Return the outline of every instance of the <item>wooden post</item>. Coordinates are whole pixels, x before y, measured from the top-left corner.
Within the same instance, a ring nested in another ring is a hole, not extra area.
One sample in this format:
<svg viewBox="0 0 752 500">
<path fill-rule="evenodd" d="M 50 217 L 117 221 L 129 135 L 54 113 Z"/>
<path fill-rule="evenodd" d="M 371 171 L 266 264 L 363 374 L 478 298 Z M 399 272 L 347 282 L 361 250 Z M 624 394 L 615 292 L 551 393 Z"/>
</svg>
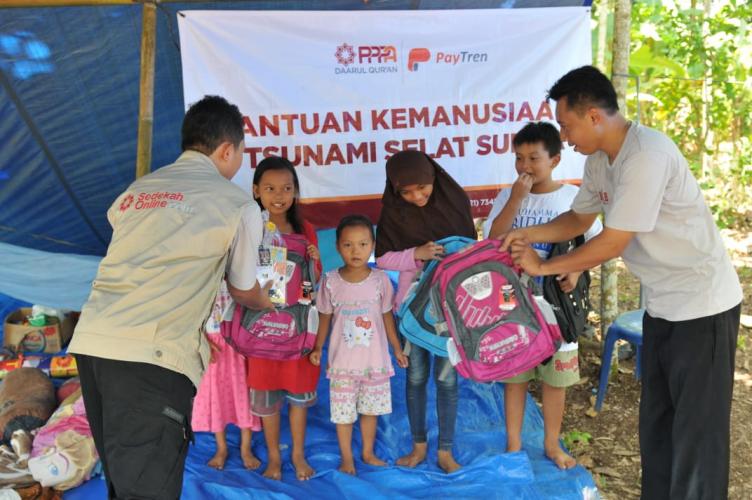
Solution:
<svg viewBox="0 0 752 500">
<path fill-rule="evenodd" d="M 608 25 L 608 18 L 611 11 L 610 2 L 609 0 L 598 0 L 597 7 L 598 24 L 597 33 L 597 49 L 596 66 L 600 69 L 605 72 L 606 66 L 606 59 L 607 55 L 606 48 Z"/>
<path fill-rule="evenodd" d="M 152 1 L 143 3 L 140 76 L 140 94 L 136 167 L 136 179 L 151 172 L 151 164 L 153 119 L 155 58 L 156 42 L 156 4 Z"/>
<path fill-rule="evenodd" d="M 620 110 L 626 115 L 626 92 L 628 80 L 629 68 L 631 12 L 631 0 L 615 0 L 613 45 L 612 50 L 612 79 L 617 95 Z M 604 340 L 608 328 L 618 316 L 618 296 L 617 289 L 618 275 L 616 267 L 616 261 L 612 259 L 601 265 L 601 333 Z M 618 368 L 618 349 L 614 349 L 611 374 L 616 373 Z"/>
<path fill-rule="evenodd" d="M 622 113 L 626 115 L 626 92 L 628 80 L 629 69 L 631 14 L 631 0 L 615 0 L 614 22 L 612 72 L 612 81 L 613 81 Z"/>
</svg>

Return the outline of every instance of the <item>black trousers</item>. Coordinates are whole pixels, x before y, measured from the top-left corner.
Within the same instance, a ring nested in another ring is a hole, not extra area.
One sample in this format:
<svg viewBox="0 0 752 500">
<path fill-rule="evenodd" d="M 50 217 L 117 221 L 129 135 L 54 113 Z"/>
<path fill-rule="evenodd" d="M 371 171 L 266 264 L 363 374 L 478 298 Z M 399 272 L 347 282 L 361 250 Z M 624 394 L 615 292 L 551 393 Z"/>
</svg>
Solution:
<svg viewBox="0 0 752 500">
<path fill-rule="evenodd" d="M 100 456 L 106 478 L 109 499 L 178 499 L 181 493 L 184 464 L 192 434 L 190 426 L 192 404 L 195 388 L 185 375 L 151 364 L 113 360 L 76 354 L 85 407 L 97 450 Z"/>
<path fill-rule="evenodd" d="M 680 499 L 685 500 L 723 500 L 728 496 L 730 418 L 736 344 L 739 326 L 741 304 L 729 310 L 712 316 L 675 322 L 652 317 L 646 313 L 643 319 L 642 374 L 642 387 L 639 423 L 642 470 L 642 500 Z"/>
</svg>

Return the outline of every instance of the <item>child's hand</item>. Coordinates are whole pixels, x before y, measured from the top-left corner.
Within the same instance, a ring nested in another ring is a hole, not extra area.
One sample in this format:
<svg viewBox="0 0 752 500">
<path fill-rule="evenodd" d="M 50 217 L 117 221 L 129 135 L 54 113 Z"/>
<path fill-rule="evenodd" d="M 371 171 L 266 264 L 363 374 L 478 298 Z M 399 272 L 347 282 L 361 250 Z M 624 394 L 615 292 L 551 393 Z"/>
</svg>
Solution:
<svg viewBox="0 0 752 500">
<path fill-rule="evenodd" d="M 575 288 L 576 284 L 581 272 L 574 272 L 572 273 L 568 273 L 562 274 L 557 276 L 557 280 L 561 289 L 566 293 L 570 292 Z"/>
<path fill-rule="evenodd" d="M 534 177 L 527 173 L 521 173 L 517 179 L 514 183 L 512 187 L 511 197 L 518 198 L 523 198 L 529 194 L 533 185 Z"/>
<path fill-rule="evenodd" d="M 440 259 L 444 254 L 444 247 L 432 241 L 430 241 L 416 248 L 414 252 L 414 256 L 416 260 L 426 260 Z"/>
<path fill-rule="evenodd" d="M 222 348 L 208 337 L 207 338 L 210 349 L 210 363 L 216 362 L 218 358 L 218 355 L 222 352 Z"/>
<path fill-rule="evenodd" d="M 308 255 L 311 260 L 320 260 L 320 253 L 316 246 L 312 244 L 308 245 L 307 250 Z"/>
<path fill-rule="evenodd" d="M 407 368 L 409 364 L 409 358 L 405 355 L 401 349 L 399 351 L 395 353 L 395 357 L 399 366 L 402 368 Z"/>
<path fill-rule="evenodd" d="M 309 359 L 311 363 L 315 366 L 320 366 L 322 351 L 320 348 L 317 348 L 312 351 L 309 355 Z"/>
</svg>

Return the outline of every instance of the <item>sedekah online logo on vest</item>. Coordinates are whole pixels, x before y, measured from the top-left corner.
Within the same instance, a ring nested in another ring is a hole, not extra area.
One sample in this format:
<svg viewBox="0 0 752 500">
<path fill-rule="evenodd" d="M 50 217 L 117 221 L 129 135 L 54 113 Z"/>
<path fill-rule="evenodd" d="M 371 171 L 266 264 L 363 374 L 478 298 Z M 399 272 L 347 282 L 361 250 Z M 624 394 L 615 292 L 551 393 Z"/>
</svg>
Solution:
<svg viewBox="0 0 752 500">
<path fill-rule="evenodd" d="M 163 192 L 143 193 L 137 193 L 137 198 L 132 194 L 128 194 L 120 204 L 119 211 L 124 212 L 133 206 L 133 210 L 141 210 L 161 208 L 171 208 L 180 210 L 187 213 L 194 213 L 194 208 L 184 202 L 184 196 L 182 192 Z"/>
<path fill-rule="evenodd" d="M 609 204 L 609 199 L 608 192 L 603 191 L 599 191 L 598 196 L 599 194 L 599 198 L 602 204 Z"/>
</svg>

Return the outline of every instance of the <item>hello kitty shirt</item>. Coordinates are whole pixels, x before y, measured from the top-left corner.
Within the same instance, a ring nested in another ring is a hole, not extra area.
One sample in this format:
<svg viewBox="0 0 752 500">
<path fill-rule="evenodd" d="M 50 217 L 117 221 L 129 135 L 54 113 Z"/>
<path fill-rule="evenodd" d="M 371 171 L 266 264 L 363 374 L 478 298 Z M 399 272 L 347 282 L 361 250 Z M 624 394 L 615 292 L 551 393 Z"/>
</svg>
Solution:
<svg viewBox="0 0 752 500">
<path fill-rule="evenodd" d="M 350 283 L 341 277 L 338 270 L 329 271 L 323 279 L 317 299 L 317 306 L 320 312 L 326 314 L 333 314 L 331 332 L 328 350 L 327 378 L 337 378 L 382 379 L 395 375 L 388 349 L 388 343 L 382 315 L 392 309 L 393 295 L 393 287 L 385 271 L 372 268 L 369 276 L 359 283 Z"/>
</svg>

